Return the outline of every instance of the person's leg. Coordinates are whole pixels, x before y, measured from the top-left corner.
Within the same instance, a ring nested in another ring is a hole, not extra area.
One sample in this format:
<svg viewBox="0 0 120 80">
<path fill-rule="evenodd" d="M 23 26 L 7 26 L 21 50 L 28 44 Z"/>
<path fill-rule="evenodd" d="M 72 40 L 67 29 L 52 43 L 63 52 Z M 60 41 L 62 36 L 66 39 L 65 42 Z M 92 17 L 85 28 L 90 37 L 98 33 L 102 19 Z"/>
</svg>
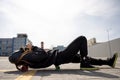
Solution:
<svg viewBox="0 0 120 80">
<path fill-rule="evenodd" d="M 76 55 L 80 50 L 81 60 L 81 67 L 80 65 L 81 69 L 85 70 L 83 69 L 89 69 L 87 68 L 92 69 L 98 69 L 92 66 L 87 62 L 85 58 L 86 58 L 88 53 L 87 46 L 87 41 L 86 37 L 82 36 L 81 36 L 79 37 L 72 42 L 65 50 L 58 53 L 57 60 L 58 64 L 57 62 L 56 65 L 67 63 L 71 62 L 73 59 L 75 55 L 76 57 Z"/>
<path fill-rule="evenodd" d="M 103 65 L 107 65 L 113 68 L 114 68 L 118 57 L 118 53 L 115 53 L 111 58 L 107 58 L 106 60 L 101 59 L 97 59 L 89 57 L 88 58 L 88 62 L 89 60 L 90 64 L 95 65 L 99 65 L 99 66 Z"/>
<path fill-rule="evenodd" d="M 104 60 L 102 59 L 98 59 L 90 57 L 87 57 L 88 62 L 93 65 L 99 65 L 97 66 L 107 65 L 113 68 L 114 68 L 117 60 L 118 54 L 116 53 L 110 58 L 108 58 Z M 70 62 L 75 63 L 80 63 L 81 62 L 80 58 L 81 60 L 81 56 L 78 54 L 75 56 L 74 56 L 73 60 Z"/>
<path fill-rule="evenodd" d="M 98 66 L 104 65 L 108 65 L 108 60 L 106 60 L 98 59 L 90 57 L 87 56 L 87 60 L 90 64 L 95 65 L 100 65 Z M 71 62 L 74 63 L 81 63 L 81 56 L 78 54 L 76 54 L 72 60 Z"/>
<path fill-rule="evenodd" d="M 58 58 L 61 60 L 58 60 L 62 62 L 63 65 L 63 63 L 67 63 L 71 62 L 75 55 L 80 51 L 80 56 L 81 54 L 82 58 L 87 56 L 88 52 L 87 47 L 87 39 L 83 36 L 79 36 L 81 37 L 76 38 L 65 50 L 58 53 Z"/>
<path fill-rule="evenodd" d="M 87 60 L 90 64 L 95 65 L 100 65 L 98 66 L 104 65 L 108 65 L 108 60 L 106 60 L 98 59 L 90 57 L 87 56 Z M 76 54 L 72 60 L 71 62 L 74 63 L 81 63 L 81 56 L 78 54 Z"/>
<path fill-rule="evenodd" d="M 87 57 L 87 60 L 90 64 L 95 65 L 100 65 L 98 66 L 104 65 L 108 65 L 108 60 L 98 59 L 90 57 Z"/>
<path fill-rule="evenodd" d="M 80 54 L 76 54 L 73 58 L 71 62 L 72 63 L 81 63 L 81 58 Z"/>
</svg>

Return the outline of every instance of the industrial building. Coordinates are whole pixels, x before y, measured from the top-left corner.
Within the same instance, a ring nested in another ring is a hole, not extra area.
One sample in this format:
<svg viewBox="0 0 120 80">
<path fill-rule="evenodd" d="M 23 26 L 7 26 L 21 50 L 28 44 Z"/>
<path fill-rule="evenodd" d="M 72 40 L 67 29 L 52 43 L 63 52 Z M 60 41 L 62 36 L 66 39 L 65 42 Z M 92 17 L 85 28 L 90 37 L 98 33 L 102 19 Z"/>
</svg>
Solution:
<svg viewBox="0 0 120 80">
<path fill-rule="evenodd" d="M 18 48 L 24 47 L 27 43 L 31 43 L 32 42 L 28 39 L 27 34 L 17 34 L 17 37 L 9 38 L 0 38 L 0 56 L 8 56 L 14 52 L 14 51 L 20 49 Z"/>
<path fill-rule="evenodd" d="M 57 50 L 62 51 L 67 47 L 65 47 L 62 45 L 58 45 L 57 47 L 53 47 L 53 50 Z"/>
<path fill-rule="evenodd" d="M 88 43 L 89 48 L 88 46 L 89 56 L 96 57 L 109 57 L 113 56 L 114 53 L 118 53 L 118 56 L 120 56 L 120 38 L 114 39 L 115 40 L 110 40 L 105 42 L 101 42 L 101 43 L 96 42 L 96 39 L 95 38 L 91 39 L 88 41 L 89 45 Z"/>
</svg>

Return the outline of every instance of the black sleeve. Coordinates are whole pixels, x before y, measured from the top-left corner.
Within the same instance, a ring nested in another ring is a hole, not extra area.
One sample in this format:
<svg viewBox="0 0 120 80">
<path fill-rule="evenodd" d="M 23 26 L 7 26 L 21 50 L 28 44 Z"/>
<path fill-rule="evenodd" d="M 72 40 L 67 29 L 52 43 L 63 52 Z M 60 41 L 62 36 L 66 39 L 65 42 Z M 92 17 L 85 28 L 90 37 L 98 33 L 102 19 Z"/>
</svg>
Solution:
<svg viewBox="0 0 120 80">
<path fill-rule="evenodd" d="M 46 53 L 45 50 L 36 46 L 32 46 L 32 51 L 35 52 L 39 52 Z"/>
<path fill-rule="evenodd" d="M 44 60 L 48 58 L 48 54 L 45 52 L 45 50 L 36 46 L 32 46 L 32 52 L 31 52 L 26 55 L 25 55 L 23 60 L 28 60 L 26 61 L 31 62 L 38 63 L 36 62 L 46 61 Z"/>
</svg>

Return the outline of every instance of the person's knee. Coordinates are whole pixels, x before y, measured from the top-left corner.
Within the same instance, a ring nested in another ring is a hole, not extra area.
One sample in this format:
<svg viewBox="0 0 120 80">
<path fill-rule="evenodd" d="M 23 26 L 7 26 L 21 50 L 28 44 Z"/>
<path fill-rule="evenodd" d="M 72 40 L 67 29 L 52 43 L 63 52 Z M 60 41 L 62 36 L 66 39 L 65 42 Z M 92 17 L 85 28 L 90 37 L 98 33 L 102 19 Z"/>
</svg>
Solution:
<svg viewBox="0 0 120 80">
<path fill-rule="evenodd" d="M 82 40 L 86 40 L 88 39 L 84 36 L 79 36 L 79 39 Z"/>
</svg>

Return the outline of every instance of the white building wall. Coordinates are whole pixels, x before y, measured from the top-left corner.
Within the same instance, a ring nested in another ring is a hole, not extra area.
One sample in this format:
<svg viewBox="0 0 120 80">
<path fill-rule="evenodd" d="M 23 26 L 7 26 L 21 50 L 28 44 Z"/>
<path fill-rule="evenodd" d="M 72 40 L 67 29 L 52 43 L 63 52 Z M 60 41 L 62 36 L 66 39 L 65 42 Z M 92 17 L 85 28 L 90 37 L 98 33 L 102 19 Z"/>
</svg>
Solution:
<svg viewBox="0 0 120 80">
<path fill-rule="evenodd" d="M 96 44 L 92 46 L 89 46 L 88 51 L 89 51 L 89 56 L 92 56 L 92 57 L 110 57 L 112 55 L 117 52 L 119 55 L 120 56 L 120 38 L 113 40 L 109 42 L 104 42 L 104 43 Z M 110 46 L 109 46 L 109 43 L 110 43 Z M 110 47 L 110 48 L 109 47 Z M 111 54 L 110 54 L 111 53 Z"/>
</svg>

